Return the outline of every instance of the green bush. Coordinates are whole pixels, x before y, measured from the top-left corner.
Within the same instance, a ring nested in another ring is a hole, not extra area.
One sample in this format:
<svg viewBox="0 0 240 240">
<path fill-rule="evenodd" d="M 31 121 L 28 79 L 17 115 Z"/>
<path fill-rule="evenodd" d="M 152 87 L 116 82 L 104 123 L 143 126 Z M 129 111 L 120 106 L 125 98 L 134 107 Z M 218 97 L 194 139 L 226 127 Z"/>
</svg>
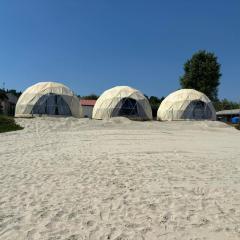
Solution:
<svg viewBox="0 0 240 240">
<path fill-rule="evenodd" d="M 21 130 L 24 128 L 20 126 L 21 125 L 16 124 L 14 118 L 12 117 L 1 115 L 0 116 L 0 133 L 12 131 Z"/>
<path fill-rule="evenodd" d="M 240 124 L 238 124 L 234 127 L 239 130 L 240 130 Z"/>
</svg>

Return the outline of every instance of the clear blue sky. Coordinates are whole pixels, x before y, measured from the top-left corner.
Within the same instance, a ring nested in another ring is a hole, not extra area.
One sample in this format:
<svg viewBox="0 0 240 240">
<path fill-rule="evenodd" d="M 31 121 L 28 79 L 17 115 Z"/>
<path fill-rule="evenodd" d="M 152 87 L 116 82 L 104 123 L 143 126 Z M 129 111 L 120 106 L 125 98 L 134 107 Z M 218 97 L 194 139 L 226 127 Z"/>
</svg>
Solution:
<svg viewBox="0 0 240 240">
<path fill-rule="evenodd" d="M 63 82 L 80 95 L 94 93 L 99 94 L 108 88 L 118 85 L 129 85 L 139 89 L 147 95 L 165 96 L 179 88 L 179 77 L 183 72 L 183 63 L 195 52 L 201 49 L 215 52 L 222 66 L 222 75 L 219 93 L 221 98 L 226 97 L 232 100 L 240 101 L 240 0 L 109 0 L 0 0 L 0 85 L 5 82 L 8 89 L 13 88 L 21 90 L 39 81 L 54 81 Z"/>
</svg>

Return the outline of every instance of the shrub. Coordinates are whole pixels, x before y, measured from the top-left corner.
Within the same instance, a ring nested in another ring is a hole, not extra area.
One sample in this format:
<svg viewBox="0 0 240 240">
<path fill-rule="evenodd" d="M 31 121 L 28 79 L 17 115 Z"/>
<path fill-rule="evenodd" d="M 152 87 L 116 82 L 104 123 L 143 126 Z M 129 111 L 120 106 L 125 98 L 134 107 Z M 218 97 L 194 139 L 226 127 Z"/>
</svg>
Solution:
<svg viewBox="0 0 240 240">
<path fill-rule="evenodd" d="M 24 128 L 20 126 L 21 125 L 16 124 L 14 118 L 12 117 L 1 115 L 0 116 L 0 133 L 12 131 L 21 130 Z"/>
</svg>

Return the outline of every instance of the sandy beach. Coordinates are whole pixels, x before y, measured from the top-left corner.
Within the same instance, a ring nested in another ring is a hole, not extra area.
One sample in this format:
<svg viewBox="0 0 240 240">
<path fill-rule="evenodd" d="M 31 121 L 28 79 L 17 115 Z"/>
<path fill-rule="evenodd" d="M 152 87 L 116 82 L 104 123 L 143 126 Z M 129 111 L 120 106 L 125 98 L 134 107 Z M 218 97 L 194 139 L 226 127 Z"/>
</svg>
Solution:
<svg viewBox="0 0 240 240">
<path fill-rule="evenodd" d="M 116 240 L 137 239 L 185 239 L 190 240 L 217 239 L 240 239 L 240 132 L 220 122 L 135 122 L 121 118 L 103 121 L 69 118 L 43 118 L 17 119 L 18 123 L 26 128 L 21 131 L 0 134 L 0 240 L 77 240 L 112 239 Z"/>
</svg>

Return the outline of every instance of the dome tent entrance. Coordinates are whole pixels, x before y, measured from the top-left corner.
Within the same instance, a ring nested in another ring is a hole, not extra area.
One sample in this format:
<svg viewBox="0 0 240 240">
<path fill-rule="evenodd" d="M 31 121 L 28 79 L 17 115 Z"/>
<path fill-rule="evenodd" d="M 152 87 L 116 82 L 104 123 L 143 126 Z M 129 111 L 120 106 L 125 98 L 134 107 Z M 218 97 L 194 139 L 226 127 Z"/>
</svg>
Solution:
<svg viewBox="0 0 240 240">
<path fill-rule="evenodd" d="M 152 111 L 149 102 L 143 94 L 137 90 L 130 87 L 124 86 L 119 86 L 110 89 L 106 91 L 100 96 L 95 105 L 93 111 L 93 119 L 104 119 L 121 116 L 126 117 L 130 119 L 137 120 L 152 120 Z"/>
<path fill-rule="evenodd" d="M 172 93 L 164 99 L 160 106 L 158 110 L 157 117 L 158 120 L 196 120 L 216 120 L 216 113 L 214 108 L 211 102 L 207 96 L 202 93 L 192 89 L 183 89 Z"/>
<path fill-rule="evenodd" d="M 211 119 L 212 115 L 212 112 L 209 106 L 204 102 L 200 100 L 193 100 L 195 101 L 191 101 L 184 111 L 183 110 L 182 117 L 184 119 L 198 119 L 200 120 L 205 119 Z"/>
<path fill-rule="evenodd" d="M 38 114 L 55 115 L 72 116 L 71 111 L 68 105 L 62 96 L 56 94 L 50 93 L 49 94 L 43 95 L 35 104 L 32 109 L 32 114 Z"/>
<path fill-rule="evenodd" d="M 53 115 L 68 116 L 81 117 L 81 109 L 80 104 L 78 99 L 69 88 L 62 84 L 53 82 L 41 82 L 32 86 L 25 90 L 19 99 L 16 106 L 15 117 L 29 117 L 33 115 Z"/>
</svg>

